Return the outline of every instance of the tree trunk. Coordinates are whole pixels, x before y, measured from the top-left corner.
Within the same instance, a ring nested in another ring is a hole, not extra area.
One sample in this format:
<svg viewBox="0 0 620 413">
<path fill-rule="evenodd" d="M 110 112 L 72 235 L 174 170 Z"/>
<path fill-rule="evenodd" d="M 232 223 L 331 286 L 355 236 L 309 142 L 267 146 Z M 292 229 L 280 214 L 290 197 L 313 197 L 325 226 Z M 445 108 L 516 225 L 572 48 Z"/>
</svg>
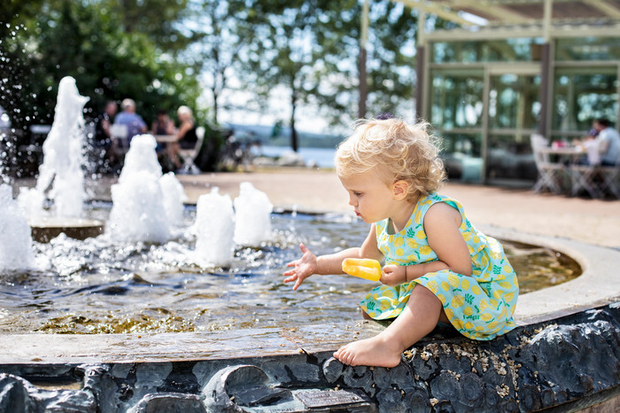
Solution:
<svg viewBox="0 0 620 413">
<path fill-rule="evenodd" d="M 361 118 L 365 118 L 366 114 L 367 85 L 366 58 L 366 49 L 361 46 L 358 63 L 359 77 L 359 97 L 358 116 L 361 120 Z"/>
<path fill-rule="evenodd" d="M 218 99 L 219 97 L 217 91 L 214 89 L 212 89 L 213 99 L 213 106 L 212 121 L 214 126 L 218 126 Z"/>
<path fill-rule="evenodd" d="M 291 136 L 291 147 L 295 153 L 298 151 L 298 141 L 297 132 L 295 126 L 296 99 L 296 95 L 293 91 L 291 99 L 291 116 L 290 120 Z"/>
</svg>

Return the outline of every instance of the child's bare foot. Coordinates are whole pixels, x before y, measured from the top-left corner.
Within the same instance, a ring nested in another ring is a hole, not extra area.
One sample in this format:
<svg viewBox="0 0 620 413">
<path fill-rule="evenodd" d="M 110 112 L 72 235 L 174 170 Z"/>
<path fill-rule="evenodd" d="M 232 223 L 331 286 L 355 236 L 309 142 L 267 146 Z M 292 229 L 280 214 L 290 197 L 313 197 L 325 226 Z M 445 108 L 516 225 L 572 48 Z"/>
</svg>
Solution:
<svg viewBox="0 0 620 413">
<path fill-rule="evenodd" d="M 362 365 L 369 366 L 388 367 L 388 368 L 397 366 L 401 360 L 402 349 L 391 340 L 385 340 L 380 335 L 375 337 L 350 343 L 342 347 L 332 355 L 344 364 L 355 366 Z"/>
</svg>

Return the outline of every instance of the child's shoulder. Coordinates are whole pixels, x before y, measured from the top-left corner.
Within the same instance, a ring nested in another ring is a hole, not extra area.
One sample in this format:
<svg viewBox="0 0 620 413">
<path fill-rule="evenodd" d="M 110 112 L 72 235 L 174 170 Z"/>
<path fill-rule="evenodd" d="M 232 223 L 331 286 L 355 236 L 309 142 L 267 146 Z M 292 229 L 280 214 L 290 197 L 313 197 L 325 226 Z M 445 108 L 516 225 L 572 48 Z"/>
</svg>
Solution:
<svg viewBox="0 0 620 413">
<path fill-rule="evenodd" d="M 423 196 L 419 198 L 418 203 L 417 201 L 418 206 L 427 206 L 429 207 L 439 202 L 444 202 L 452 200 L 449 196 L 442 195 L 436 192 L 431 192 L 431 193 L 424 195 Z"/>
<path fill-rule="evenodd" d="M 462 212 L 463 212 L 463 207 L 461 203 L 457 200 L 447 195 L 440 194 L 436 192 L 432 192 L 423 197 L 419 199 L 418 204 L 418 209 L 424 210 L 428 210 L 432 206 L 438 203 L 444 203 Z"/>
</svg>

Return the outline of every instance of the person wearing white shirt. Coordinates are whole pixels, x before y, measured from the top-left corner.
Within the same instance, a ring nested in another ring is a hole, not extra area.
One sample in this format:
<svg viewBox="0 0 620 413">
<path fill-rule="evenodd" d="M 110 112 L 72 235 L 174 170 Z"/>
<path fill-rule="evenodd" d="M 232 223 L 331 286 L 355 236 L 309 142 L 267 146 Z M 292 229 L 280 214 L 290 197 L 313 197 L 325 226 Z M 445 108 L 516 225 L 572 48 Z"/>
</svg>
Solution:
<svg viewBox="0 0 620 413">
<path fill-rule="evenodd" d="M 620 135 L 617 130 L 611 127 L 611 123 L 605 118 L 598 118 L 593 123 L 593 127 L 598 133 L 596 140 L 598 143 L 599 152 L 601 155 L 601 160 L 600 164 L 604 166 L 615 166 L 619 158 L 620 160 Z"/>
</svg>

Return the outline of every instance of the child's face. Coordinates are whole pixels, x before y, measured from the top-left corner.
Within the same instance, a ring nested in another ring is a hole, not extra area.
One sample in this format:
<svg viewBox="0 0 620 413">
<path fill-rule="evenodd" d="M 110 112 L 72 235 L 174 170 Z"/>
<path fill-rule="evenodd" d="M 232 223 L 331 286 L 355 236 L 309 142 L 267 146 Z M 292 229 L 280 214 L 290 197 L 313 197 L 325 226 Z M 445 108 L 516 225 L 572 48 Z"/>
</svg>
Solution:
<svg viewBox="0 0 620 413">
<path fill-rule="evenodd" d="M 393 190 L 390 185 L 386 184 L 375 170 L 370 171 L 362 174 L 356 174 L 340 178 L 342 184 L 349 194 L 349 204 L 354 207 L 355 214 L 367 223 L 374 223 L 390 217 L 394 211 L 395 203 Z"/>
</svg>

